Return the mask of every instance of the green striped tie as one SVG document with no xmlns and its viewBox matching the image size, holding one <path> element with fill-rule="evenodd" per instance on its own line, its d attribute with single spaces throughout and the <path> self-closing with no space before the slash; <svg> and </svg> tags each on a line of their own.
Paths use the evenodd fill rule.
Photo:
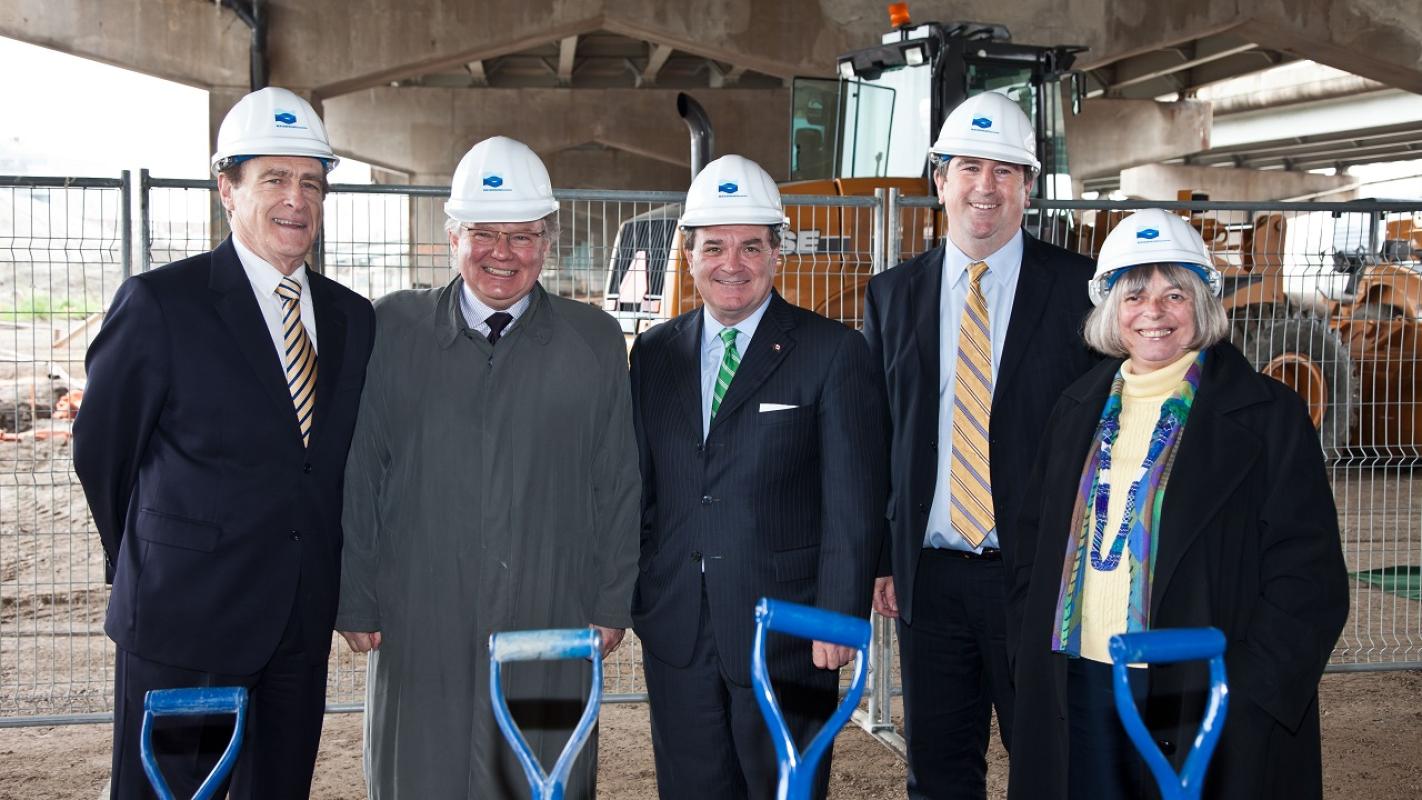
<svg viewBox="0 0 1422 800">
<path fill-rule="evenodd" d="M 720 333 L 724 346 L 724 353 L 713 389 L 710 414 L 710 420 L 713 421 L 740 363 L 740 355 L 736 345 L 737 329 L 727 328 Z"/>
</svg>

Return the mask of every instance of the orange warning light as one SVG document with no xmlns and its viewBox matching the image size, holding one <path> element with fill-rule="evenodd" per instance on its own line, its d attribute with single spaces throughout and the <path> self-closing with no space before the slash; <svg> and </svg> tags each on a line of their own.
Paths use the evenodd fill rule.
<svg viewBox="0 0 1422 800">
<path fill-rule="evenodd" d="M 890 20 L 891 27 L 898 29 L 906 27 L 911 24 L 908 3 L 892 3 L 887 6 Z"/>
</svg>

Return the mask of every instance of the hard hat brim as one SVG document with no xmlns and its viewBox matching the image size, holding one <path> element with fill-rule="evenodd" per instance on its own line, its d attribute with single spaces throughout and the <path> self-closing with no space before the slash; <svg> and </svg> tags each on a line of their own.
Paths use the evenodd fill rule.
<svg viewBox="0 0 1422 800">
<path fill-rule="evenodd" d="M 503 202 L 485 201 L 477 203 L 461 202 L 450 199 L 444 204 L 445 212 L 450 218 L 462 223 L 517 223 L 537 221 L 559 210 L 559 206 L 557 200 L 545 200 L 541 199 Z"/>
</svg>

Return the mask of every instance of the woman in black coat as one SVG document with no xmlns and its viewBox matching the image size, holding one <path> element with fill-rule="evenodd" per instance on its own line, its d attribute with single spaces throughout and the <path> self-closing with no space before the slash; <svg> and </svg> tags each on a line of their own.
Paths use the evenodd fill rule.
<svg viewBox="0 0 1422 800">
<path fill-rule="evenodd" d="M 1154 795 L 1153 784 L 1115 716 L 1104 644 L 1111 633 L 1214 625 L 1225 633 L 1230 702 L 1222 736 L 1206 778 L 1205 798 L 1321 798 L 1322 788 L 1317 685 L 1349 610 L 1337 516 L 1318 438 L 1299 396 L 1256 371 L 1226 339 L 1228 324 L 1218 297 L 1219 277 L 1197 232 L 1176 215 L 1147 209 L 1123 220 L 1104 243 L 1091 289 L 1098 306 L 1086 323 L 1087 344 L 1113 357 L 1067 388 L 1053 411 L 1030 483 L 1037 492 L 1023 508 L 1018 547 L 1011 555 L 1008 629 L 1017 693 L 1009 792 L 1011 800 L 1128 798 Z M 1193 742 L 1210 682 L 1206 662 L 1132 668 L 1131 682 L 1147 725 L 1178 770 Z"/>
</svg>

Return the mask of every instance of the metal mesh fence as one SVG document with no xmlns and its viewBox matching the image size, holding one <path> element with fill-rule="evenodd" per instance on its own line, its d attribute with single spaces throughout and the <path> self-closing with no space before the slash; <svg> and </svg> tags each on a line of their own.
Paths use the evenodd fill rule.
<svg viewBox="0 0 1422 800">
<path fill-rule="evenodd" d="M 1321 203 L 1123 202 L 1035 201 L 1028 213 L 1028 231 L 1044 240 L 1094 257 L 1108 232 L 1135 208 L 1167 208 L 1188 218 L 1203 235 L 1224 275 L 1223 301 L 1231 319 L 1230 339 L 1257 368 L 1295 389 L 1304 398 L 1319 430 L 1338 509 L 1348 567 L 1352 575 L 1350 620 L 1332 655 L 1330 670 L 1422 667 L 1422 473 L 1417 472 L 1422 446 L 1422 366 L 1422 203 L 1375 202 Z M 889 204 L 891 260 L 904 260 L 935 245 L 945 229 L 932 197 L 892 198 Z"/>
<path fill-rule="evenodd" d="M 136 227 L 129 222 L 129 182 L 124 179 L 0 178 L 0 484 L 0 725 L 96 720 L 110 707 L 112 647 L 100 629 L 107 595 L 97 537 L 69 462 L 69 421 L 83 377 L 83 355 L 119 282 L 127 274 L 211 249 L 228 232 L 210 182 L 154 180 L 141 176 Z M 1192 216 L 1225 268 L 1235 343 L 1261 368 L 1298 389 L 1317 415 L 1341 518 L 1349 569 L 1355 571 L 1352 618 L 1333 655 L 1333 669 L 1422 667 L 1418 564 L 1422 562 L 1422 502 L 1416 489 L 1418 339 L 1422 324 L 1422 205 L 1156 203 Z M 699 300 L 679 252 L 680 193 L 560 191 L 560 237 L 541 278 L 547 290 L 602 307 L 619 319 L 629 335 L 696 306 Z M 785 197 L 789 221 L 777 287 L 791 301 L 858 326 L 868 276 L 936 244 L 944 228 L 930 198 L 900 198 L 891 192 L 886 198 Z M 328 197 L 318 263 L 324 273 L 372 298 L 400 289 L 441 285 L 452 278 L 440 187 L 336 186 Z M 1042 238 L 1092 255 L 1107 231 L 1137 204 L 1056 202 L 1030 210 L 1029 229 Z M 891 697 L 896 691 L 893 627 L 877 618 L 871 684 L 861 724 L 892 740 Z M 335 708 L 359 708 L 364 696 L 365 662 L 338 642 L 333 654 L 329 701 Z M 605 667 L 609 701 L 644 698 L 638 643 L 631 637 Z M 130 230 L 142 237 L 131 249 Z"/>
</svg>

